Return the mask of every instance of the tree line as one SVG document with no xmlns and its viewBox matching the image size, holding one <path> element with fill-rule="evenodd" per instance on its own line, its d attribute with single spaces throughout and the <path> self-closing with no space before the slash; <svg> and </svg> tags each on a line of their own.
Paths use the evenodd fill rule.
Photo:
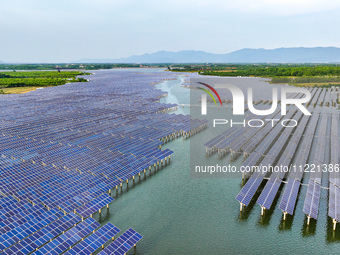
<svg viewBox="0 0 340 255">
<path fill-rule="evenodd" d="M 61 72 L 53 71 L 31 71 L 27 72 L 23 71 L 24 72 L 19 72 L 4 72 L 0 73 L 0 88 L 22 87 L 33 86 L 56 86 L 65 84 L 69 82 L 85 82 L 88 80 L 82 77 L 78 78 L 75 76 L 90 74 L 78 71 L 65 71 Z"/>
</svg>

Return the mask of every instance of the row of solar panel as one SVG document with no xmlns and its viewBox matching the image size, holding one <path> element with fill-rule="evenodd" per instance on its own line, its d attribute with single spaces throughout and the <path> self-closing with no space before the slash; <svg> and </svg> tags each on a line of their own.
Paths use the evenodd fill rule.
<svg viewBox="0 0 340 255">
<path fill-rule="evenodd" d="M 291 129 L 285 129 L 272 147 L 264 158 L 261 164 L 265 165 L 269 165 L 273 166 L 276 161 L 278 166 L 289 166 L 297 148 L 297 144 L 293 140 L 294 147 L 285 145 L 286 143 L 291 144 L 292 138 L 295 137 L 298 143 L 301 138 L 302 133 L 306 125 L 309 118 L 308 116 L 304 116 L 300 122 L 302 115 L 301 113 L 297 113 L 294 118 L 299 121 L 299 126 L 294 131 L 291 138 L 290 135 Z M 259 205 L 267 209 L 270 209 L 275 198 L 278 192 L 283 179 L 287 173 L 283 171 L 277 171 L 272 173 L 269 173 L 270 177 L 269 181 L 267 182 L 258 199 L 257 202 Z M 283 154 L 281 151 L 284 149 Z M 280 158 L 277 160 L 275 159 Z"/>
<path fill-rule="evenodd" d="M 310 149 L 311 142 L 313 141 L 313 137 L 318 121 L 318 114 L 311 118 L 305 115 L 301 120 L 299 125 L 295 130 L 288 145 L 282 155 L 280 153 L 284 143 L 274 144 L 272 148 L 260 163 L 261 154 L 257 153 L 252 153 L 246 160 L 243 165 L 246 166 L 253 166 L 261 163 L 261 165 L 273 164 L 275 159 L 275 155 L 281 155 L 280 159 L 278 161 L 278 165 L 289 165 L 297 148 L 305 129 L 306 129 L 306 136 L 301 144 L 308 148 L 307 160 Z M 281 184 L 282 180 L 286 175 L 282 171 L 271 175 L 269 174 L 270 178 L 259 197 L 257 202 L 262 206 L 268 209 L 270 208 Z M 291 178 L 288 178 L 288 182 L 279 207 L 286 213 L 293 214 L 294 209 L 300 184 L 300 182 Z M 317 218 L 318 204 L 320 196 L 319 187 L 320 189 L 320 184 L 314 182 L 313 175 L 312 175 L 305 201 L 304 211 L 307 215 L 316 219 Z M 256 172 L 251 177 L 246 184 L 241 190 L 236 199 L 244 205 L 248 205 L 263 179 L 260 174 Z M 328 115 L 326 112 L 323 116 L 322 121 L 324 128 L 319 130 L 319 142 L 316 148 L 325 148 L 325 139 L 326 133 L 325 128 L 327 124 Z M 315 156 L 319 159 L 320 165 L 326 161 L 320 161 L 320 156 L 322 160 L 324 157 L 325 149 L 319 149 Z M 289 132 L 286 129 L 281 135 L 279 141 L 287 141 Z M 292 173 L 292 177 L 298 176 L 302 176 L 303 173 L 298 174 Z M 337 119 L 339 115 L 335 115 L 334 120 L 337 124 Z M 298 119 L 302 116 L 298 113 L 295 117 Z M 299 153 L 305 153 L 306 150 L 299 150 Z M 336 139 L 334 143 L 338 144 L 340 140 Z M 285 139 L 281 139 L 282 135 L 287 137 Z M 312 139 L 308 139 L 310 135 Z M 269 152 L 273 149 L 273 153 Z M 309 124 L 307 128 L 306 127 L 308 122 Z M 334 129 L 336 126 L 334 123 Z"/>
<path fill-rule="evenodd" d="M 103 255 L 116 254 L 124 255 L 122 254 L 124 254 L 135 245 L 137 244 L 137 243 L 142 237 L 141 235 L 131 228 L 130 228 L 118 238 L 104 249 L 104 250 L 97 254 Z"/>
<path fill-rule="evenodd" d="M 91 215 L 106 205 L 107 205 L 115 200 L 110 196 L 106 194 L 102 194 L 102 195 L 98 197 L 86 204 L 76 209 L 76 212 L 85 218 Z"/>
<path fill-rule="evenodd" d="M 0 101 L 1 106 L 4 102 L 7 107 L 1 107 L 0 134 L 0 155 L 1 194 L 18 197 L 21 201 L 3 201 L 1 208 L 1 223 L 6 224 L 0 237 L 4 239 L 1 244 L 6 253 L 28 254 L 38 249 L 35 253 L 52 254 L 63 252 L 93 230 L 81 223 L 74 226 L 80 218 L 72 213 L 62 216 L 74 210 L 79 211 L 86 217 L 89 211 L 93 212 L 105 203 L 112 201 L 111 197 L 102 194 L 138 172 L 171 155 L 172 151 L 155 149 L 163 143 L 157 139 L 177 133 L 184 129 L 195 128 L 206 121 L 191 121 L 189 116 L 156 114 L 155 113 L 176 106 L 157 103 L 155 98 L 165 93 L 155 90 L 154 86 L 145 86 L 151 82 L 160 81 L 165 77 L 161 75 L 145 80 L 143 75 L 132 75 L 121 82 L 111 79 L 98 90 L 99 83 L 76 85 L 45 89 L 43 94 L 39 91 L 27 94 L 10 101 Z M 121 104 L 124 94 L 125 105 Z"/>
</svg>

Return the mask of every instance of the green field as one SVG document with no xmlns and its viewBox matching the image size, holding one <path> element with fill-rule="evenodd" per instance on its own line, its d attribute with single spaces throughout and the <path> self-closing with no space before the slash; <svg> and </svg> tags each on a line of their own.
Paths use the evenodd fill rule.
<svg viewBox="0 0 340 255">
<path fill-rule="evenodd" d="M 82 75 L 86 75 L 90 74 L 79 71 L 23 71 L 15 71 L 11 72 L 0 72 L 0 94 L 24 93 L 29 91 L 34 90 L 39 87 L 57 86 L 72 82 L 86 82 L 87 80 L 83 78 L 77 78 L 77 76 Z"/>
<path fill-rule="evenodd" d="M 285 83 L 296 86 L 318 86 L 327 87 L 340 85 L 340 67 L 336 64 L 258 64 L 194 64 L 190 65 L 175 65 L 171 66 L 172 71 L 188 72 L 197 72 L 201 75 L 206 75 L 230 77 L 246 76 L 249 77 L 260 77 L 271 78 L 271 83 Z"/>
</svg>

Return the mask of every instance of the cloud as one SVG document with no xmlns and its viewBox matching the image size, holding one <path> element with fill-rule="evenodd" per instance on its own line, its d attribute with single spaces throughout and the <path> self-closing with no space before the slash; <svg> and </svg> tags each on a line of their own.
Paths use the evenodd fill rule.
<svg viewBox="0 0 340 255">
<path fill-rule="evenodd" d="M 318 0 L 262 0 L 260 5 L 268 11 L 272 11 L 279 14 L 284 15 L 290 15 L 319 13 L 323 12 L 339 10 L 340 8 L 340 1 L 336 0 L 326 0 L 322 1 Z"/>
<path fill-rule="evenodd" d="M 206 11 L 220 13 L 220 12 L 231 13 L 247 14 L 251 13 L 256 14 L 268 14 L 284 16 L 318 13 L 328 11 L 340 10 L 340 1 L 336 0 L 326 0 L 322 1 L 318 0 L 237 0 L 212 0 L 208 1 L 186 0 L 187 1 L 179 0 L 163 0 L 160 2 L 157 0 L 145 0 L 143 3 L 150 6 L 152 5 L 156 6 L 158 5 L 162 8 L 167 8 L 173 10 L 182 9 L 188 12 L 202 11 L 202 12 Z"/>
<path fill-rule="evenodd" d="M 269 48 L 299 46 L 340 46 L 340 34 L 333 31 L 338 31 L 337 25 L 340 21 L 340 1 L 336 0 L 212 0 L 143 0 L 60 0 L 56 1 L 36 0 L 2 0 L 0 14 L 0 59 L 8 61 L 63 61 L 76 60 L 82 58 L 111 58 L 126 57 L 130 55 L 163 50 L 176 50 L 192 49 L 223 53 L 242 48 Z"/>
</svg>

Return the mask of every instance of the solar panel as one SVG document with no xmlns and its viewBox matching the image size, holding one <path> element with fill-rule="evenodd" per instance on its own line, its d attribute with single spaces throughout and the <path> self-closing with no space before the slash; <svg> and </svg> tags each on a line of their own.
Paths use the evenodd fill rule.
<svg viewBox="0 0 340 255">
<path fill-rule="evenodd" d="M 50 242 L 45 245 L 35 252 L 33 254 L 39 255 L 46 254 L 59 254 L 65 251 L 71 247 L 73 245 L 89 234 L 101 225 L 98 222 L 91 218 L 89 218 L 84 221 L 80 223 L 63 234 L 54 239 Z"/>
<path fill-rule="evenodd" d="M 3 250 L 9 247 L 24 238 L 32 234 L 40 229 L 46 225 L 56 220 L 60 217 L 62 216 L 62 214 L 59 210 L 55 209 L 50 210 L 52 211 L 44 211 L 39 215 L 33 218 L 31 218 L 28 222 L 27 220 L 22 224 L 13 225 L 13 228 L 10 229 L 4 233 L 0 236 L 0 249 Z"/>
<path fill-rule="evenodd" d="M 5 203 L 0 208 L 0 222 L 5 223 L 3 237 L 12 230 L 16 223 L 15 219 L 33 220 L 41 216 L 47 208 L 53 210 L 59 209 L 67 214 L 74 210 L 85 218 L 114 200 L 104 193 L 153 164 L 170 156 L 173 152 L 167 149 L 162 151 L 158 148 L 163 142 L 186 131 L 195 130 L 208 123 L 204 120 L 191 120 L 189 116 L 157 113 L 166 111 L 177 106 L 173 104 L 162 104 L 156 101 L 165 93 L 148 84 L 164 80 L 165 74 L 148 76 L 141 74 L 126 73 L 112 74 L 120 78 L 114 79 L 110 76 L 106 85 L 101 84 L 102 89 L 93 91 L 93 85 L 97 82 L 95 77 L 90 87 L 87 83 L 77 88 L 78 84 L 47 89 L 41 95 L 38 91 L 24 95 L 16 100 L 6 101 L 6 106 L 11 108 L 12 112 L 7 111 L 5 107 L 0 107 L 2 114 L 0 122 L 0 155 L 1 195 L 10 196 L 14 195 L 22 201 L 12 201 L 15 205 L 1 199 Z M 34 226 L 31 232 L 17 235 L 15 241 L 22 239 L 30 233 L 29 237 L 12 246 L 16 250 L 31 251 L 46 241 L 46 236 L 58 234 L 62 229 L 57 227 L 53 232 L 46 232 L 49 221 L 44 221 L 39 224 L 40 229 Z M 59 217 L 49 227 L 64 221 L 63 213 L 58 210 L 55 215 Z M 122 98 L 131 98 L 122 108 L 120 103 Z M 6 246 L 12 244 L 10 239 L 2 244 Z M 37 253 L 47 248 L 46 244 Z M 36 206 L 29 205 L 27 199 Z M 36 238 L 38 243 L 31 243 Z M 1 100 L 1 106 L 5 101 Z M 18 218 L 18 214 L 24 216 Z"/>
<path fill-rule="evenodd" d="M 251 200 L 261 183 L 264 177 L 257 173 L 254 173 L 249 179 L 239 193 L 236 198 L 238 201 L 246 206 L 250 203 Z"/>
<path fill-rule="evenodd" d="M 30 205 L 29 202 L 25 200 L 21 200 L 21 201 L 14 203 L 5 208 L 1 209 L 0 210 L 0 222 L 2 222 L 9 219 L 14 215 L 27 209 L 31 207 L 31 203 Z"/>
<path fill-rule="evenodd" d="M 139 240 L 143 238 L 142 237 L 141 235 L 131 228 L 130 228 L 113 242 L 109 245 L 102 251 L 97 254 L 104 255 L 115 254 L 119 254 L 123 255 L 124 254 L 135 245 L 136 245 Z"/>
<path fill-rule="evenodd" d="M 110 196 L 106 194 L 102 194 L 102 195 L 98 197 L 86 204 L 81 207 L 76 209 L 76 212 L 85 218 L 89 216 L 103 207 L 115 200 Z"/>
<path fill-rule="evenodd" d="M 330 165 L 332 165 L 334 170 L 336 165 L 339 161 L 339 145 L 338 126 L 339 116 L 340 115 L 335 112 L 333 112 L 331 118 L 331 131 L 332 137 L 330 147 L 331 151 L 330 152 Z M 339 187 L 340 185 L 340 175 L 338 172 L 334 171 L 330 171 L 329 174 L 329 179 L 330 183 Z"/>
<path fill-rule="evenodd" d="M 288 214 L 293 215 L 299 189 L 300 185 L 300 182 L 294 179 L 290 178 L 288 178 L 288 181 L 285 187 L 279 207 L 283 212 L 287 212 Z"/>
<path fill-rule="evenodd" d="M 78 216 L 73 213 L 71 213 L 59 219 L 48 225 L 44 228 L 36 232 L 32 235 L 18 243 L 17 243 L 6 250 L 1 254 L 17 254 L 19 250 L 21 254 L 28 254 L 32 252 L 57 236 L 73 226 L 81 220 L 79 216 Z"/>
<path fill-rule="evenodd" d="M 311 217 L 315 219 L 317 219 L 318 215 L 319 204 L 321 187 L 320 184 L 317 183 L 311 180 L 309 180 L 308 187 L 306 195 L 304 204 L 303 211 L 306 215 Z"/>
<path fill-rule="evenodd" d="M 339 205 L 340 193 L 340 189 L 339 187 L 332 184 L 330 184 L 329 187 L 329 195 L 328 208 L 328 216 L 337 221 L 338 223 L 340 220 L 340 210 Z"/>
<path fill-rule="evenodd" d="M 102 227 L 97 231 L 84 240 L 79 243 L 71 249 L 66 252 L 65 254 L 69 255 L 84 254 L 91 254 L 95 251 L 101 247 L 108 241 L 114 237 L 120 230 L 111 223 L 108 223 Z"/>
<path fill-rule="evenodd" d="M 276 179 L 273 181 L 271 180 L 267 181 L 267 182 L 259 197 L 257 201 L 258 204 L 267 209 L 270 209 L 271 206 L 277 193 L 282 181 L 281 179 Z"/>
</svg>

